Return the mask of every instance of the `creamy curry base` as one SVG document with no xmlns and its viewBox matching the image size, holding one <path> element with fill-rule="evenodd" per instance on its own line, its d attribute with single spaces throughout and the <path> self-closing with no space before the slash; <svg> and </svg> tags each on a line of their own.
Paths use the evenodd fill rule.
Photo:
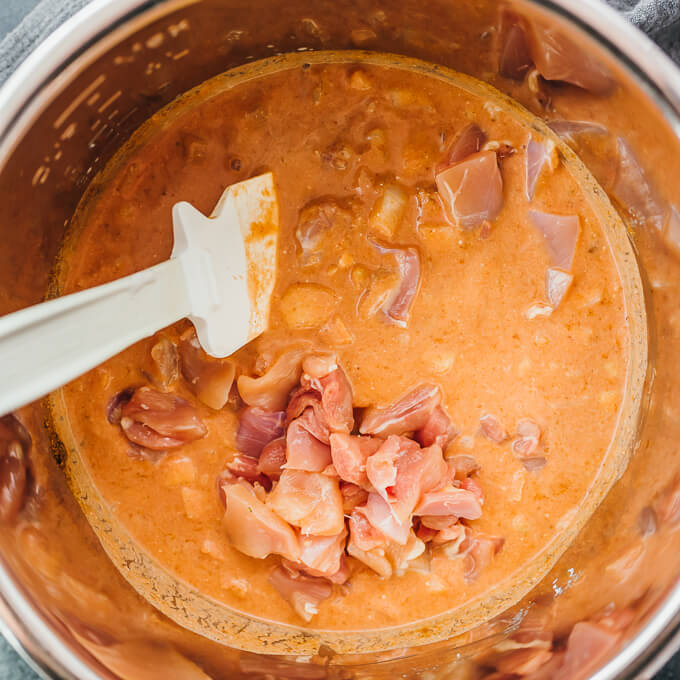
<svg viewBox="0 0 680 680">
<path fill-rule="evenodd" d="M 163 336 L 175 342 L 188 325 L 184 322 L 132 347 L 65 388 L 69 425 L 97 488 L 134 539 L 166 568 L 213 598 L 240 611 L 286 623 L 341 630 L 384 627 L 421 619 L 462 605 L 521 570 L 569 522 L 593 482 L 615 431 L 626 375 L 629 341 L 621 286 L 607 240 L 582 189 L 559 162 L 552 160 L 540 171 L 533 198 L 527 198 L 527 147 L 533 132 L 486 99 L 425 76 L 367 65 L 338 64 L 303 67 L 258 79 L 207 97 L 200 92 L 154 118 L 142 141 L 115 160 L 83 202 L 62 266 L 62 292 L 71 292 L 109 281 L 167 259 L 172 246 L 171 206 L 185 199 L 208 215 L 225 186 L 270 169 L 276 178 L 281 217 L 278 274 L 269 331 L 231 358 L 237 375 L 261 375 L 290 348 L 335 353 L 353 388 L 355 408 L 391 404 L 424 381 L 440 387 L 444 406 L 458 433 L 445 450 L 444 456 L 472 455 L 481 467 L 475 478 L 484 493 L 483 516 L 467 523 L 473 530 L 505 539 L 503 548 L 473 582 L 464 578 L 464 562 L 434 550 L 429 572 L 411 571 L 385 579 L 350 557 L 351 585 L 322 602 L 311 623 L 305 623 L 271 585 L 268 577 L 281 558 L 253 559 L 232 547 L 222 525 L 223 513 L 215 481 L 235 455 L 239 402 L 235 386 L 225 407 L 215 410 L 200 402 L 181 375 L 166 385 L 158 375 L 151 351 Z M 113 395 L 140 384 L 175 393 L 193 404 L 208 434 L 151 460 L 130 455 L 130 441 L 105 416 Z M 438 198 L 435 176 L 461 132 L 473 122 L 485 133 L 487 148 L 498 151 L 504 205 L 496 217 L 471 230 L 461 227 Z M 550 249 L 529 217 L 530 210 L 578 218 L 580 230 L 570 271 L 574 282 L 550 316 L 531 313 L 546 306 L 545 271 L 554 265 Z M 384 312 L 384 302 L 399 281 L 398 261 L 375 243 L 416 250 L 420 263 L 420 282 L 405 323 L 394 323 Z M 538 464 L 527 466 L 513 446 L 518 421 L 533 420 L 541 429 Z M 306 209 L 328 208 L 331 223 L 318 239 L 300 243 L 300 225 Z M 402 213 L 391 227 L 376 226 L 376 204 L 387 189 L 404 198 Z M 485 435 L 479 419 L 491 413 L 509 434 L 500 444 Z"/>
</svg>

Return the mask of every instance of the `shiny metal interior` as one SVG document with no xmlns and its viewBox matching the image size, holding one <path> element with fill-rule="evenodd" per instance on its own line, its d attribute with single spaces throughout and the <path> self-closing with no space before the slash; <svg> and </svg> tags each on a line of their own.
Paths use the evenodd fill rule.
<svg viewBox="0 0 680 680">
<path fill-rule="evenodd" d="M 320 49 L 379 49 L 439 63 L 483 79 L 489 68 L 481 48 L 489 36 L 475 35 L 478 59 L 471 58 L 474 45 L 461 45 L 466 33 L 456 20 L 457 4 L 449 0 L 385 2 L 381 0 L 352 1 L 254 0 L 248 4 L 231 0 L 97 0 L 52 35 L 25 63 L 0 92 L 0 231 L 4 240 L 0 255 L 0 313 L 7 313 L 42 300 L 49 282 L 49 275 L 73 210 L 90 180 L 142 121 L 186 90 L 227 69 L 279 53 Z M 474 662 L 510 631 L 530 605 L 531 598 L 493 622 L 458 639 L 388 654 L 339 658 L 322 649 L 315 659 L 264 657 L 220 649 L 216 642 L 181 640 L 181 632 L 168 633 L 171 624 L 155 625 L 152 649 L 169 659 L 170 644 L 203 668 L 208 675 L 187 674 L 180 677 L 370 678 L 409 677 L 475 678 L 485 675 Z M 0 530 L 0 614 L 3 634 L 47 677 L 85 679 L 170 677 L 165 669 L 135 673 L 92 653 L 92 635 L 65 623 L 60 607 L 59 583 L 47 584 L 8 528 Z M 632 103 L 643 100 L 646 123 L 657 126 L 656 144 L 669 154 L 680 145 L 680 73 L 660 51 L 612 11 L 594 1 L 547 0 L 539 3 L 513 2 L 515 9 L 540 14 L 613 67 Z M 592 676 L 596 678 L 649 677 L 680 644 L 680 539 L 671 532 L 654 588 L 647 594 L 639 616 L 621 640 L 616 654 Z M 648 415 L 633 464 L 598 512 L 601 526 L 617 527 L 617 509 L 635 498 L 640 505 L 651 504 L 668 490 L 679 467 L 647 476 L 647 451 L 679 435 L 678 424 L 663 409 L 664 395 L 675 390 L 673 357 L 663 351 L 665 337 L 673 330 L 657 312 L 650 297 L 650 311 L 656 315 L 656 362 Z M 536 592 L 533 599 L 565 584 L 561 580 L 575 567 L 587 582 L 602 565 L 577 543 Z M 497 2 L 469 2 L 491 23 L 496 15 Z M 347 33 L 347 17 L 364 23 L 374 38 Z M 380 34 L 370 21 L 381 13 L 389 15 L 394 30 Z M 49 554 L 60 554 L 59 536 L 41 548 Z M 614 560 L 621 545 L 600 544 L 598 559 L 610 549 Z M 83 549 L 93 550 L 94 536 L 84 531 Z M 659 188 L 672 201 L 672 177 L 667 177 L 668 185 Z M 636 149 L 643 164 L 653 149 Z M 116 648 L 98 639 L 96 648 Z M 581 541 L 593 540 L 586 527 Z M 282 18 L 269 25 L 267 15 Z M 52 474 L 61 474 L 52 462 Z"/>
</svg>

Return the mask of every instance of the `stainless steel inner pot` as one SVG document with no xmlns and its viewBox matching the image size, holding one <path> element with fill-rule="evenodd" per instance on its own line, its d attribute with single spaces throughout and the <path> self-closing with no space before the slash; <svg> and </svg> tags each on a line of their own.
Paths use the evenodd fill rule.
<svg viewBox="0 0 680 680">
<path fill-rule="evenodd" d="M 277 53 L 322 49 L 379 49 L 439 63 L 484 79 L 493 70 L 485 46 L 492 35 L 468 32 L 457 16 L 474 8 L 475 16 L 492 25 L 499 9 L 495 0 L 461 3 L 433 0 L 425 5 L 414 0 L 320 0 L 312 4 L 304 0 L 96 0 L 49 37 L 27 60 L 0 91 L 0 234 L 0 313 L 8 313 L 42 299 L 61 240 L 77 202 L 93 176 L 144 120 L 184 91 L 231 67 Z M 262 657 L 221 648 L 209 641 L 184 641 L 170 623 L 145 614 L 144 625 L 156 631 L 151 642 L 119 648 L 113 640 L 101 638 L 81 610 L 78 626 L 60 608 L 67 597 L 96 597 L 76 580 L 51 580 L 33 559 L 39 554 L 45 564 L 63 551 L 58 537 L 35 535 L 0 529 L 0 615 L 3 633 L 22 654 L 48 677 L 84 679 L 108 678 L 363 677 L 473 678 L 484 674 L 473 659 L 502 640 L 529 602 L 461 639 L 384 654 L 338 658 L 325 649 L 315 659 Z M 653 145 L 635 148 L 643 166 L 680 154 L 680 72 L 650 41 L 597 0 L 528 2 L 512 2 L 515 11 L 534 13 L 558 27 L 580 47 L 613 68 L 631 106 L 631 125 L 654 127 Z M 650 292 L 650 309 L 655 316 L 656 363 L 650 384 L 650 408 L 633 463 L 597 514 L 600 525 L 616 535 L 621 505 L 651 506 L 673 490 L 676 465 L 655 473 L 650 452 L 679 436 L 677 417 L 663 411 L 664 396 L 673 393 L 677 364 L 664 348 L 676 322 L 660 313 Z M 615 654 L 592 677 L 599 679 L 652 675 L 680 645 L 680 554 L 677 536 L 670 531 L 665 539 L 669 547 L 654 567 L 654 586 L 646 593 L 641 614 L 621 639 Z M 598 543 L 595 560 L 586 530 L 537 595 L 595 581 L 608 551 L 616 561 L 622 545 L 613 540 Z M 656 169 L 661 192 L 671 201 L 673 165 L 666 173 Z M 390 31 L 371 30 L 370 17 L 386 16 Z M 121 605 L 121 638 L 125 636 L 129 603 Z M 96 550 L 93 535 L 83 531 L 83 550 Z M 374 34 L 352 32 L 348 26 L 365 25 Z M 653 289 L 654 271 L 641 257 Z"/>
</svg>

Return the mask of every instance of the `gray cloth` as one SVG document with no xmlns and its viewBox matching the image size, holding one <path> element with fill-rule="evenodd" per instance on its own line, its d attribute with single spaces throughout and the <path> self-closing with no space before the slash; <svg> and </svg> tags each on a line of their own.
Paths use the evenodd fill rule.
<svg viewBox="0 0 680 680">
<path fill-rule="evenodd" d="M 21 660 L 7 642 L 0 635 L 0 677 L 4 680 L 38 680 L 38 675 Z"/>
<path fill-rule="evenodd" d="M 90 0 L 40 0 L 37 5 L 0 43 L 0 85 L 4 82 L 35 46 L 77 11 L 87 4 Z M 646 32 L 677 61 L 680 62 L 680 0 L 608 0 L 610 4 L 618 9 L 634 24 Z M 36 680 L 37 676 L 17 657 L 6 642 L 0 636 L 0 680 Z M 11 18 L 11 12 L 17 12 L 13 16 L 19 17 L 36 4 L 37 0 L 0 0 L 0 26 Z M 680 661 L 675 660 L 663 670 L 663 678 L 680 678 Z"/>
<path fill-rule="evenodd" d="M 676 62 L 680 62 L 680 0 L 608 0 L 609 4 L 618 9 L 634 24 L 651 36 Z"/>
<path fill-rule="evenodd" d="M 42 0 L 35 8 L 27 14 L 18 26 L 4 37 L 0 44 L 0 85 L 4 82 L 33 49 L 61 24 L 89 2 L 89 0 Z M 1 4 L 5 0 L 0 0 Z"/>
</svg>

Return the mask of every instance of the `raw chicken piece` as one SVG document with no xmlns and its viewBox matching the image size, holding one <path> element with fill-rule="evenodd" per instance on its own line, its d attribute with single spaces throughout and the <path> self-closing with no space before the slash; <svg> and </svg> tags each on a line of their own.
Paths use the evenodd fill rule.
<svg viewBox="0 0 680 680">
<path fill-rule="evenodd" d="M 334 536 L 340 533 L 344 527 L 344 518 L 342 497 L 340 493 L 338 480 L 323 474 L 285 469 L 278 483 L 266 499 L 267 507 L 289 523 L 300 528 L 302 535 Z"/>
<path fill-rule="evenodd" d="M 547 213 L 535 210 L 529 210 L 529 216 L 532 222 L 542 235 L 554 266 L 567 271 L 571 270 L 573 260 L 580 231 L 579 216 L 572 215 L 566 216 Z"/>
<path fill-rule="evenodd" d="M 347 535 L 347 530 L 343 527 L 342 531 L 334 536 L 300 536 L 301 551 L 299 561 L 307 575 L 331 578 L 338 574 L 342 569 Z"/>
<path fill-rule="evenodd" d="M 302 470 L 310 472 L 321 472 L 332 463 L 330 446 L 317 439 L 310 431 L 310 427 L 307 421 L 314 419 L 313 410 L 309 407 L 301 416 L 290 423 L 286 435 L 286 462 L 284 467 L 287 469 Z"/>
<path fill-rule="evenodd" d="M 366 465 L 366 471 L 368 479 L 373 488 L 387 501 L 387 490 L 393 491 L 397 481 L 398 471 L 397 464 L 400 459 L 409 452 L 414 452 L 420 449 L 419 445 L 409 438 L 395 435 L 390 435 L 381 445 L 374 454 L 367 458 Z"/>
<path fill-rule="evenodd" d="M 554 674 L 554 680 L 574 680 L 587 677 L 604 659 L 608 653 L 612 651 L 621 636 L 621 632 L 615 632 L 597 624 L 588 621 L 575 624 L 568 638 L 566 652 L 561 668 Z"/>
<path fill-rule="evenodd" d="M 235 439 L 237 448 L 241 453 L 257 458 L 266 444 L 280 437 L 284 432 L 285 413 L 281 411 L 267 411 L 255 406 L 250 406 L 241 410 L 239 414 L 239 424 Z"/>
<path fill-rule="evenodd" d="M 521 420 L 517 423 L 516 430 L 517 437 L 513 440 L 512 447 L 513 452 L 523 458 L 529 458 L 537 450 L 542 434 L 541 428 L 533 421 L 527 418 Z"/>
<path fill-rule="evenodd" d="M 366 473 L 366 461 L 382 444 L 383 440 L 375 437 L 365 436 L 357 436 L 339 433 L 333 433 L 330 437 L 330 444 L 332 461 L 340 478 L 361 487 L 369 487 L 369 482 Z"/>
<path fill-rule="evenodd" d="M 479 499 L 475 493 L 468 490 L 448 485 L 441 489 L 425 493 L 415 509 L 415 515 L 453 516 L 470 520 L 481 518 L 482 511 Z"/>
<path fill-rule="evenodd" d="M 483 435 L 490 440 L 498 444 L 504 443 L 508 436 L 506 430 L 498 419 L 493 414 L 485 414 L 480 419 L 480 428 Z"/>
<path fill-rule="evenodd" d="M 301 415 L 308 407 L 312 407 L 319 424 L 327 433 L 334 432 L 348 433 L 352 430 L 354 423 L 352 403 L 352 388 L 343 370 L 338 367 L 325 376 L 321 377 L 313 377 L 306 374 L 302 375 L 300 387 L 294 391 L 286 410 L 286 414 L 289 421 Z M 317 432 L 321 440 L 328 444 L 328 434 L 322 436 Z"/>
<path fill-rule="evenodd" d="M 346 516 L 349 516 L 357 506 L 365 505 L 368 499 L 368 491 L 365 489 L 352 483 L 346 482 L 340 482 L 340 489 L 343 499 L 343 510 Z"/>
<path fill-rule="evenodd" d="M 471 535 L 464 563 L 464 577 L 467 582 L 471 582 L 475 581 L 483 570 L 489 565 L 493 558 L 502 548 L 505 542 L 503 538 L 491 537 L 481 534 Z"/>
<path fill-rule="evenodd" d="M 480 504 L 483 505 L 484 501 L 484 496 L 483 491 L 481 487 L 477 481 L 474 478 L 468 477 L 466 479 L 462 480 L 460 484 L 460 488 L 470 492 L 474 494 L 477 498 Z"/>
<path fill-rule="evenodd" d="M 667 220 L 669 211 L 668 207 L 659 197 L 656 191 L 638 160 L 631 146 L 623 138 L 618 138 L 617 147 L 619 158 L 615 184 L 613 190 L 614 195 L 619 203 L 638 220 L 647 221 L 660 231 L 662 231 Z"/>
<path fill-rule="evenodd" d="M 554 143 L 550 140 L 546 140 L 543 142 L 536 141 L 533 137 L 528 141 L 526 156 L 526 196 L 529 201 L 533 200 L 537 184 L 540 176 L 545 166 L 553 170 L 557 163 L 557 156 Z"/>
<path fill-rule="evenodd" d="M 333 199 L 326 198 L 314 201 L 307 205 L 301 210 L 295 235 L 300 246 L 303 259 L 308 261 L 311 257 L 320 252 L 333 233 L 338 234 L 346 232 L 352 226 L 352 213 Z"/>
<path fill-rule="evenodd" d="M 385 536 L 396 543 L 404 545 L 408 539 L 410 528 L 410 519 L 403 522 L 398 521 L 393 514 L 390 504 L 386 501 L 378 493 L 369 493 L 367 503 L 364 510 L 366 517 L 373 527 Z"/>
<path fill-rule="evenodd" d="M 327 375 L 318 379 L 321 387 L 321 402 L 326 417 L 326 421 L 331 432 L 349 433 L 353 428 L 354 422 L 352 402 L 353 398 L 352 388 L 344 371 L 338 367 Z"/>
<path fill-rule="evenodd" d="M 257 466 L 258 472 L 265 475 L 272 480 L 279 480 L 283 466 L 286 461 L 286 442 L 285 438 L 281 437 L 269 443 L 263 448 L 259 458 Z"/>
<path fill-rule="evenodd" d="M 438 387 L 430 384 L 423 384 L 407 394 L 394 404 L 386 407 L 372 407 L 365 410 L 360 427 L 361 434 L 371 434 L 379 436 L 399 435 L 421 429 L 426 425 L 433 411 L 441 403 L 441 393 Z"/>
<path fill-rule="evenodd" d="M 269 581 L 277 591 L 292 607 L 299 616 L 308 622 L 318 613 L 318 605 L 332 594 L 332 586 L 326 579 L 293 574 L 280 565 L 270 574 Z"/>
<path fill-rule="evenodd" d="M 460 454 L 448 460 L 449 465 L 453 466 L 453 479 L 461 481 L 480 470 L 480 466 L 477 460 L 472 456 L 465 454 Z"/>
<path fill-rule="evenodd" d="M 411 307 L 419 289 L 421 274 L 420 256 L 415 248 L 407 248 L 403 249 L 395 249 L 394 253 L 397 261 L 400 278 L 399 286 L 383 308 L 387 317 L 402 327 L 406 327 L 410 314 Z"/>
<path fill-rule="evenodd" d="M 171 393 L 159 392 L 149 387 L 139 387 L 120 410 L 120 426 L 127 438 L 132 442 L 147 449 L 160 450 L 177 447 L 207 435 L 207 429 L 199 417 L 195 408 L 187 401 Z"/>
<path fill-rule="evenodd" d="M 450 442 L 458 434 L 448 415 L 440 404 L 431 413 L 424 426 L 415 432 L 415 438 L 423 447 L 427 447 L 436 444 L 444 451 Z"/>
<path fill-rule="evenodd" d="M 501 40 L 499 55 L 498 71 L 500 75 L 519 81 L 523 80 L 533 64 L 525 29 L 519 17 L 510 11 L 502 11 L 499 33 Z"/>
<path fill-rule="evenodd" d="M 282 519 L 261 501 L 257 497 L 252 487 L 244 481 L 223 486 L 226 502 L 226 507 L 223 523 L 227 536 L 235 548 L 247 555 L 257 558 L 264 558 L 271 554 L 278 554 L 293 561 L 299 561 L 300 547 L 297 536 L 289 524 Z"/>
<path fill-rule="evenodd" d="M 548 126 L 557 134 L 569 142 L 573 142 L 575 136 L 582 134 L 604 135 L 609 133 L 608 128 L 596 122 L 584 121 L 575 121 L 558 119 L 548 122 Z"/>
<path fill-rule="evenodd" d="M 437 171 L 443 170 L 458 162 L 464 160 L 470 156 L 481 151 L 482 147 L 486 141 L 486 135 L 476 123 L 469 123 L 460 133 L 449 150 L 445 160 L 437 169 Z"/>
<path fill-rule="evenodd" d="M 427 545 L 410 530 L 403 544 L 389 542 L 383 547 L 378 547 L 368 550 L 362 550 L 355 544 L 351 536 L 347 549 L 348 553 L 363 563 L 384 578 L 388 578 L 394 573 L 401 574 L 409 567 L 411 562 L 422 556 Z"/>
<path fill-rule="evenodd" d="M 353 543 L 360 549 L 364 551 L 369 551 L 385 545 L 388 539 L 382 532 L 373 526 L 367 516 L 366 507 L 358 507 L 353 510 L 349 520 L 350 537 Z"/>
<path fill-rule="evenodd" d="M 226 466 L 227 471 L 236 478 L 244 479 L 249 482 L 257 482 L 267 489 L 271 488 L 271 481 L 261 473 L 259 469 L 258 460 L 249 456 L 243 454 L 237 453 L 231 461 Z"/>
<path fill-rule="evenodd" d="M 534 19 L 529 24 L 528 34 L 531 56 L 537 70 L 546 80 L 567 82 L 597 94 L 606 94 L 612 91 L 616 84 L 609 69 L 592 55 L 589 49 L 580 45 L 552 26 Z"/>
<path fill-rule="evenodd" d="M 458 553 L 461 545 L 465 539 L 466 535 L 466 531 L 464 526 L 456 523 L 439 530 L 433 540 L 433 544 L 438 545 L 446 545 L 447 550 L 446 553 L 449 558 Z"/>
<path fill-rule="evenodd" d="M 419 500 L 425 493 L 438 486 L 443 485 L 448 476 L 448 466 L 444 460 L 440 447 L 436 445 L 422 449 L 412 440 L 392 434 L 374 455 L 368 458 L 366 465 L 368 479 L 381 497 L 388 503 L 396 521 L 401 525 L 410 526 L 411 516 Z"/>
<path fill-rule="evenodd" d="M 450 218 L 463 229 L 473 229 L 479 226 L 485 221 L 493 221 L 503 208 L 503 182 L 495 151 L 481 151 L 437 173 L 435 177 L 436 184 Z"/>
</svg>

